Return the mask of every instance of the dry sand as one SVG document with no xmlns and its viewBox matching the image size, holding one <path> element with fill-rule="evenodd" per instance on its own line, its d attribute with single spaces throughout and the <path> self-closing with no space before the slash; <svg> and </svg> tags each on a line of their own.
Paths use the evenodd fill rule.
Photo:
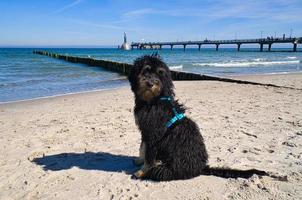
<svg viewBox="0 0 302 200">
<path fill-rule="evenodd" d="M 200 176 L 193 179 L 158 183 L 149 181 L 132 180 L 130 174 L 137 169 L 132 163 L 133 157 L 137 156 L 140 142 L 140 134 L 135 125 L 133 114 L 133 96 L 129 87 L 114 90 L 72 95 L 0 105 L 0 199 L 123 199 L 302 199 L 302 90 L 297 90 L 209 81 L 175 82 L 177 98 L 188 107 L 187 115 L 196 121 L 202 131 L 210 157 L 209 162 L 210 166 L 226 166 L 239 169 L 255 168 L 288 177 L 286 182 L 267 177 L 259 177 L 255 175 L 249 179 L 226 179 L 213 176 Z M 246 77 L 254 81 L 270 82 L 302 88 L 302 74 Z"/>
</svg>

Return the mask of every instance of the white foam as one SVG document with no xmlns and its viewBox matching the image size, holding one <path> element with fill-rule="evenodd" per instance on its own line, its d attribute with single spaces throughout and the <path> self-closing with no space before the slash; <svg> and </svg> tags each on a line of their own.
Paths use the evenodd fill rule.
<svg viewBox="0 0 302 200">
<path fill-rule="evenodd" d="M 293 56 L 288 56 L 287 59 L 297 59 L 297 57 Z"/>
<path fill-rule="evenodd" d="M 178 70 L 183 68 L 183 65 L 172 65 L 174 66 L 169 66 L 169 68 L 174 70 Z"/>
<path fill-rule="evenodd" d="M 259 66 L 276 65 L 293 64 L 298 64 L 301 62 L 298 60 L 292 60 L 290 61 L 260 61 L 242 62 L 234 62 L 216 63 L 193 63 L 194 66 L 198 66 L 209 67 L 209 66 L 216 67 L 242 67 L 255 66 Z"/>
<path fill-rule="evenodd" d="M 259 62 L 260 61 L 265 61 L 265 59 L 261 58 L 257 58 L 255 59 L 252 60 Z"/>
</svg>

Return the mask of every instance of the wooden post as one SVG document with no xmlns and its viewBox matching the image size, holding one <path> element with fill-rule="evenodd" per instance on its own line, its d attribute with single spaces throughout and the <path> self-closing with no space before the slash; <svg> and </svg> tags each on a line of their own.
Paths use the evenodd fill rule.
<svg viewBox="0 0 302 200">
<path fill-rule="evenodd" d="M 239 42 L 237 45 L 237 51 L 240 51 L 240 48 L 241 44 Z"/>
<path fill-rule="evenodd" d="M 268 51 L 272 51 L 271 50 L 272 43 L 270 43 L 268 47 Z"/>
<path fill-rule="evenodd" d="M 294 43 L 293 50 L 293 52 L 296 52 L 297 50 L 297 43 Z"/>
</svg>

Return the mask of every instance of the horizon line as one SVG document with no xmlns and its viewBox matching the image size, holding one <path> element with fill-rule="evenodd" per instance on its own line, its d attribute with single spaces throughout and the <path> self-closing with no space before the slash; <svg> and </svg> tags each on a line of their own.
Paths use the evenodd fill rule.
<svg viewBox="0 0 302 200">
<path fill-rule="evenodd" d="M 119 48 L 117 47 L 121 45 L 0 45 L 0 48 L 51 48 L 77 48 L 114 48 L 118 49 Z M 254 45 L 256 44 L 246 44 L 246 45 L 241 47 L 241 49 L 254 48 L 259 48 Z M 233 44 L 224 44 L 227 46 L 222 47 L 219 48 L 222 49 L 237 49 L 237 47 L 235 46 L 228 46 Z M 279 49 L 288 48 L 292 49 L 292 47 L 288 44 L 280 44 L 285 46 L 283 47 L 274 47 L 274 49 Z M 200 49 L 209 49 L 216 48 L 211 44 L 201 45 L 206 47 Z M 195 45 L 189 45 L 185 48 L 188 49 L 195 49 L 197 48 L 193 46 Z M 180 45 L 174 45 L 176 46 L 172 49 L 182 49 L 184 48 Z M 170 47 L 162 47 L 162 49 L 170 49 Z M 297 49 L 299 49 L 302 47 L 297 46 Z M 136 50 L 136 48 L 132 49 L 135 50 Z M 155 49 L 158 50 L 160 49 Z"/>
</svg>

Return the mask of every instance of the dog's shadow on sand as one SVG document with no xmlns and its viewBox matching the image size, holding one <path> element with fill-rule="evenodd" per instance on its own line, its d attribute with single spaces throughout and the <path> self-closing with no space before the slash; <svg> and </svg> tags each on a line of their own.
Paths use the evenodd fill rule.
<svg viewBox="0 0 302 200">
<path fill-rule="evenodd" d="M 52 155 L 46 155 L 40 158 L 36 158 L 32 160 L 35 164 L 43 166 L 43 169 L 46 170 L 56 171 L 69 169 L 73 167 L 77 167 L 81 169 L 90 170 L 100 170 L 110 172 L 124 172 L 128 174 L 134 173 L 138 168 L 133 162 L 136 157 L 127 156 L 123 155 L 116 155 L 104 152 L 87 152 L 83 153 L 64 153 Z"/>
</svg>

